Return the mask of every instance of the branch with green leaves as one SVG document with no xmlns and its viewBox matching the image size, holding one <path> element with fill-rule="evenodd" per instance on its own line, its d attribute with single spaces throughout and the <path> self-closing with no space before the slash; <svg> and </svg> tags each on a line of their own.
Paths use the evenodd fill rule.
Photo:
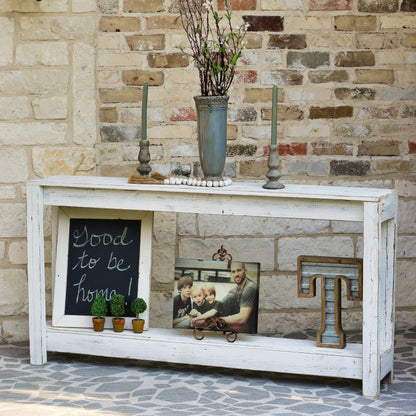
<svg viewBox="0 0 416 416">
<path fill-rule="evenodd" d="M 234 28 L 232 24 L 232 14 L 227 0 L 225 2 L 225 12 L 222 16 L 214 9 L 212 0 L 177 0 L 181 21 L 190 45 L 192 53 L 183 52 L 192 57 L 199 72 L 201 95 L 206 96 L 226 95 L 231 86 L 235 73 L 235 68 L 245 46 L 244 40 L 249 24 L 244 24 Z"/>
</svg>

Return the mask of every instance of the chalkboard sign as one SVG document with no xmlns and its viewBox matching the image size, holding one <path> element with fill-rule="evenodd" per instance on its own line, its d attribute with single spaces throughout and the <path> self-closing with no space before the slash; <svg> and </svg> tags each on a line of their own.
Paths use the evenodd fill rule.
<svg viewBox="0 0 416 416">
<path fill-rule="evenodd" d="M 116 293 L 126 296 L 126 317 L 134 317 L 130 307 L 132 299 L 140 296 L 149 302 L 151 242 L 151 214 L 147 212 L 81 209 L 60 207 L 58 218 L 58 233 L 55 284 L 53 308 L 53 326 L 91 326 L 91 305 L 97 295 L 103 295 L 109 304 L 111 296 Z M 128 328 L 131 321 L 126 321 Z"/>
<path fill-rule="evenodd" d="M 118 293 L 126 297 L 126 316 L 134 316 L 129 306 L 137 294 L 139 272 L 138 267 L 140 240 L 140 231 L 141 221 L 114 219 L 73 219 L 70 222 L 68 257 L 67 282 L 65 306 L 65 314 L 74 315 L 91 315 L 90 307 L 97 295 L 103 295 L 108 303 L 113 294 Z"/>
</svg>

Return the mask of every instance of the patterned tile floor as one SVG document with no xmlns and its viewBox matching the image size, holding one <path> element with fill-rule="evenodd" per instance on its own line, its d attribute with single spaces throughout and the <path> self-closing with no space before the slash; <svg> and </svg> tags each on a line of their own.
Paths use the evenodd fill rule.
<svg viewBox="0 0 416 416">
<path fill-rule="evenodd" d="M 87 416 L 96 415 L 119 416 L 124 415 L 165 416 L 280 415 L 294 416 L 313 415 L 350 416 L 366 415 L 375 416 L 416 416 L 416 328 L 396 331 L 395 376 L 393 384 L 382 384 L 380 397 L 374 399 L 361 396 L 361 382 L 331 378 L 306 377 L 192 366 L 187 366 L 109 359 L 67 354 L 49 353 L 47 366 L 30 366 L 28 344 L 0 344 L 0 416 Z M 311 334 L 293 334 L 298 337 L 307 337 Z"/>
</svg>

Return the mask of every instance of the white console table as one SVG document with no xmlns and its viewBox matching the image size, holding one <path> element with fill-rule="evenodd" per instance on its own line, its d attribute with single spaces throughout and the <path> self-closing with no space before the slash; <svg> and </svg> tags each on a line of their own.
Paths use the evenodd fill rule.
<svg viewBox="0 0 416 416">
<path fill-rule="evenodd" d="M 27 187 L 28 225 L 28 260 L 30 343 L 31 363 L 37 365 L 47 363 L 47 351 L 52 351 L 193 364 L 204 364 L 208 362 L 216 366 L 309 375 L 342 377 L 362 380 L 364 396 L 378 396 L 381 380 L 388 375 L 392 378 L 394 338 L 394 296 L 397 193 L 387 189 L 299 185 L 287 185 L 283 190 L 264 190 L 262 184 L 240 182 L 224 188 L 206 188 L 165 185 L 144 185 L 128 184 L 127 179 L 103 177 L 71 177 L 57 176 L 29 182 Z M 314 341 L 284 339 L 240 334 L 236 343 L 227 343 L 222 335 L 211 334 L 202 341 L 194 340 L 191 333 L 177 330 L 151 328 L 140 335 L 127 331 L 118 335 L 109 330 L 95 334 L 92 329 L 54 327 L 46 322 L 43 218 L 45 206 L 62 207 L 107 208 L 121 210 L 178 212 L 191 213 L 353 221 L 362 221 L 364 225 L 363 274 L 363 344 L 348 344 L 346 349 L 319 348 Z"/>
</svg>

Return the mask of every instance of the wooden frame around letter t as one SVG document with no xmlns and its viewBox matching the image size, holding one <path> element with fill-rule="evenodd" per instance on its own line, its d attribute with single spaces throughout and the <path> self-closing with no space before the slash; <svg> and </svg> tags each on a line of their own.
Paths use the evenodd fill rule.
<svg viewBox="0 0 416 416">
<path fill-rule="evenodd" d="M 345 332 L 342 327 L 341 318 L 341 281 L 345 281 L 347 290 L 347 300 L 362 300 L 363 274 L 363 264 L 362 259 L 350 258 L 299 256 L 297 260 L 298 286 L 298 297 L 306 297 L 311 298 L 316 295 L 316 280 L 321 277 L 321 327 L 317 334 L 317 347 L 345 348 L 346 344 Z"/>
</svg>

